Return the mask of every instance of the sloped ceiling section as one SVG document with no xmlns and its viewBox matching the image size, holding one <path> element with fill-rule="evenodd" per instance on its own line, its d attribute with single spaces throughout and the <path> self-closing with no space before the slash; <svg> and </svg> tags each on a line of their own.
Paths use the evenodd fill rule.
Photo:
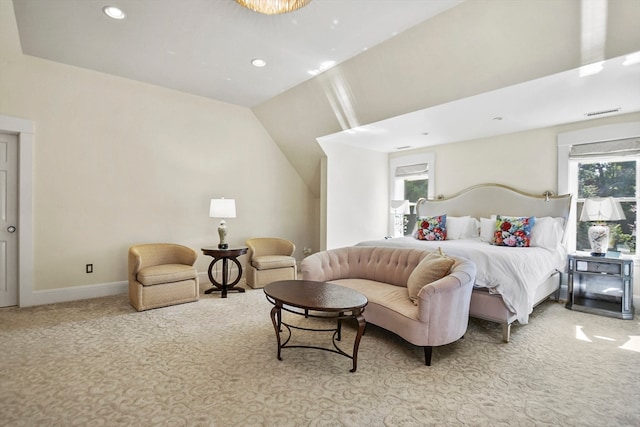
<svg viewBox="0 0 640 427">
<path fill-rule="evenodd" d="M 300 85 L 253 108 L 256 115 L 314 193 L 320 195 L 320 161 L 324 154 L 316 142 L 317 138 L 413 112 L 447 104 L 448 120 L 452 126 L 463 127 L 465 123 L 465 108 L 456 108 L 457 101 L 573 70 L 577 83 L 579 67 L 593 62 L 594 58 L 609 59 L 640 51 L 640 27 L 635 24 L 640 18 L 640 2 L 629 0 L 606 2 L 605 21 L 606 32 L 600 31 L 600 43 L 586 43 L 596 24 L 584 19 L 580 2 L 576 1 L 471 1 L 448 10 Z M 579 99 L 565 99 L 552 92 L 547 97 L 536 95 L 536 109 L 560 105 L 566 109 L 575 108 L 582 119 L 589 120 Z M 533 127 L 526 110 L 517 112 L 524 119 L 521 130 Z M 487 104 L 487 114 L 491 116 L 508 114 L 495 106 Z M 637 98 L 639 94 L 632 78 L 627 97 Z M 553 125 L 539 122 L 534 126 L 541 127 Z M 611 114 L 623 114 L 631 112 L 623 110 Z M 438 143 L 455 142 L 444 139 Z M 607 104 L 602 109 L 613 107 Z M 473 139 L 473 134 L 464 136 Z"/>
<path fill-rule="evenodd" d="M 230 0 L 120 0 L 112 2 L 104 0 L 14 0 L 23 53 L 30 55 L 178 90 L 241 106 L 252 107 L 311 78 L 330 61 L 339 63 L 461 2 L 457 0 L 320 0 L 294 12 L 278 15 L 266 15 L 254 12 Z M 125 20 L 108 19 L 101 9 L 108 4 L 116 5 L 125 13 Z M 250 64 L 255 57 L 266 61 L 266 66 L 257 68 Z"/>
</svg>

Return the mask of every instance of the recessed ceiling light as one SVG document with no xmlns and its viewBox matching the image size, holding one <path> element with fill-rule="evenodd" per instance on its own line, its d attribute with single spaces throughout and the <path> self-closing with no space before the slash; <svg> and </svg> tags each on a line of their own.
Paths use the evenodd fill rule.
<svg viewBox="0 0 640 427">
<path fill-rule="evenodd" d="M 125 18 L 126 16 L 124 12 L 119 8 L 115 6 L 106 6 L 101 10 L 108 16 L 113 19 L 117 19 L 120 20 Z"/>
<path fill-rule="evenodd" d="M 263 59 L 256 58 L 251 61 L 252 65 L 253 65 L 256 67 L 262 67 L 266 66 L 266 61 L 262 60 Z"/>
</svg>

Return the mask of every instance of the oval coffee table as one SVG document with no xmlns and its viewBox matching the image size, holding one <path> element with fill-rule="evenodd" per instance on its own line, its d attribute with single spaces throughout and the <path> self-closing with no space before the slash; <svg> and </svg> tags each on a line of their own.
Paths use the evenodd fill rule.
<svg viewBox="0 0 640 427">
<path fill-rule="evenodd" d="M 263 288 L 267 298 L 274 306 L 271 312 L 271 318 L 275 329 L 277 341 L 277 359 L 282 361 L 281 352 L 282 348 L 312 348 L 337 353 L 352 359 L 353 366 L 350 372 L 355 372 L 357 368 L 357 355 L 360 341 L 364 331 L 366 323 L 362 314 L 368 301 L 364 295 L 352 289 L 331 283 L 303 280 L 286 280 L 270 283 Z M 330 348 L 302 345 L 287 345 L 291 337 L 291 328 L 310 331 L 334 331 L 332 342 L 334 348 Z M 325 319 L 329 317 L 337 320 L 336 328 L 326 329 L 311 329 L 284 323 L 282 319 L 282 310 L 307 317 L 321 318 Z M 348 319 L 356 319 L 358 327 L 351 356 L 339 348 L 336 342 L 341 340 L 341 331 L 342 321 Z M 285 341 L 281 342 L 282 324 L 287 328 L 289 335 Z"/>
</svg>

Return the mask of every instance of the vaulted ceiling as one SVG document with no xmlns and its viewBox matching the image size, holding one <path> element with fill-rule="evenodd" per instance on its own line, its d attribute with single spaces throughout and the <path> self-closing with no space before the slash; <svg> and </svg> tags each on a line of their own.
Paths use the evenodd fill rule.
<svg viewBox="0 0 640 427">
<path fill-rule="evenodd" d="M 317 138 L 388 152 L 490 136 L 640 111 L 640 65 L 637 61 L 640 48 L 640 32 L 630 23 L 640 19 L 640 3 L 634 0 L 611 2 L 546 1 L 380 0 L 313 0 L 308 6 L 289 14 L 266 16 L 245 9 L 232 0 L 117 0 L 13 0 L 23 53 L 251 108 L 314 193 L 319 191 L 318 166 L 322 153 L 316 142 Z M 113 3 L 123 9 L 127 19 L 113 21 L 102 12 L 103 7 Z M 579 66 L 605 61 L 598 73 L 590 74 Z M 250 62 L 258 57 L 267 63 L 265 67 L 255 67 Z M 587 10 L 586 5 L 605 5 L 604 9 Z"/>
</svg>

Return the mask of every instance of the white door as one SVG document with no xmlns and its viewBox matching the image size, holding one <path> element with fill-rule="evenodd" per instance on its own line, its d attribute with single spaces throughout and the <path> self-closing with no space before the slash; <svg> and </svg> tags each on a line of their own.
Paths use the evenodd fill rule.
<svg viewBox="0 0 640 427">
<path fill-rule="evenodd" d="M 18 158 L 18 140 L 16 135 L 0 133 L 0 307 L 18 305 L 18 277 L 17 273 L 18 267 L 18 226 L 17 222 L 18 216 L 17 198 Z"/>
</svg>

